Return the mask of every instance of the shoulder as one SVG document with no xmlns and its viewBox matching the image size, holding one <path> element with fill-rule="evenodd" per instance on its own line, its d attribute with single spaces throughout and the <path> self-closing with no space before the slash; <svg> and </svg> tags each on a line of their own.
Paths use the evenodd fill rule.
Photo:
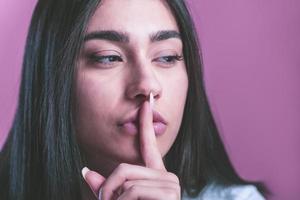
<svg viewBox="0 0 300 200">
<path fill-rule="evenodd" d="M 209 185 L 208 185 L 201 191 L 197 197 L 193 198 L 188 197 L 185 193 L 182 199 L 183 200 L 217 200 L 215 199 L 222 200 L 264 200 L 266 199 L 262 196 L 254 185 L 235 185 L 226 187 L 212 184 L 211 184 Z"/>
</svg>

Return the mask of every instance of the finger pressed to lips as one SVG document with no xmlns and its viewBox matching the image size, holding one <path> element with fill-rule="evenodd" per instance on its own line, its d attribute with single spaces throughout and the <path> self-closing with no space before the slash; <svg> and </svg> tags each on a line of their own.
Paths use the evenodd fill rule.
<svg viewBox="0 0 300 200">
<path fill-rule="evenodd" d="M 92 177 L 90 180 L 85 179 L 89 182 L 97 182 L 97 184 L 91 184 L 91 187 L 95 193 L 98 193 L 101 186 L 101 199 L 109 199 L 113 198 L 118 191 L 123 185 L 126 181 L 138 181 L 139 185 L 134 185 L 135 188 L 140 187 L 145 189 L 148 188 L 148 190 L 144 193 L 140 193 L 141 191 L 136 192 L 131 189 L 125 190 L 121 197 L 127 197 L 132 195 L 137 197 L 145 195 L 151 190 L 157 190 L 157 188 L 160 188 L 160 192 L 168 190 L 176 191 L 178 192 L 179 181 L 176 175 L 166 171 L 163 161 L 162 156 L 159 150 L 157 143 L 157 139 L 154 130 L 153 123 L 153 117 L 149 102 L 145 101 L 140 108 L 139 117 L 140 146 L 141 155 L 144 161 L 145 166 L 141 166 L 122 163 L 112 172 L 108 178 L 104 181 L 100 174 L 97 178 L 101 178 L 101 181 L 94 181 Z M 165 188 L 167 184 L 171 187 Z M 126 185 L 134 182 L 127 182 Z"/>
<path fill-rule="evenodd" d="M 146 167 L 153 168 L 153 169 L 166 170 L 163 162 L 161 153 L 160 152 L 157 144 L 156 137 L 154 131 L 153 122 L 152 124 L 153 118 L 152 111 L 150 107 L 150 103 L 147 101 L 145 101 L 142 106 L 140 110 L 140 117 L 139 121 L 140 133 L 140 148 L 141 154 L 145 163 Z"/>
</svg>

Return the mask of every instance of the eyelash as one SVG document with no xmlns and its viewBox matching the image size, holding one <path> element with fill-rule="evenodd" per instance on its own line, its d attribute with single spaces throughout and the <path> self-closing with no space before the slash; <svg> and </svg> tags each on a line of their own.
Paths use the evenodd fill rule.
<svg viewBox="0 0 300 200">
<path fill-rule="evenodd" d="M 165 64 L 169 65 L 174 64 L 179 61 L 182 61 L 183 60 L 183 56 L 175 55 L 167 55 L 169 56 L 165 56 L 159 57 L 154 59 L 154 61 L 163 62 Z M 161 61 L 160 61 L 161 59 L 165 59 Z"/>
<path fill-rule="evenodd" d="M 92 61 L 96 63 L 99 63 L 105 65 L 111 65 L 116 62 L 121 62 L 124 60 L 118 55 L 112 55 L 102 56 L 94 55 L 90 55 L 89 58 Z M 153 59 L 153 61 L 158 62 L 160 62 L 164 64 L 165 65 L 174 65 L 176 62 L 181 61 L 183 60 L 183 56 L 177 55 L 170 55 L 166 56 L 163 56 Z"/>
<path fill-rule="evenodd" d="M 113 61 L 114 62 L 122 62 L 123 60 L 120 56 L 116 55 L 99 56 L 97 55 L 90 55 L 89 57 L 91 61 L 102 64 L 107 65 L 111 65 Z M 105 59 L 106 61 L 103 60 Z M 111 62 L 109 63 L 106 62 Z"/>
</svg>

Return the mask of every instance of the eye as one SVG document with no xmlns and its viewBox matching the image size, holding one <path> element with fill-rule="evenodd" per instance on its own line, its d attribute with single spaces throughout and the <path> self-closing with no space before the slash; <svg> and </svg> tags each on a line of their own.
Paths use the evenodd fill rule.
<svg viewBox="0 0 300 200">
<path fill-rule="evenodd" d="M 110 65 L 117 62 L 121 62 L 124 60 L 120 57 L 122 56 L 116 55 L 97 55 L 93 54 L 95 55 L 90 55 L 89 57 L 91 61 L 106 65 Z"/>
<path fill-rule="evenodd" d="M 167 55 L 165 56 L 161 56 L 154 59 L 153 61 L 165 66 L 170 66 L 174 65 L 179 61 L 183 60 L 183 56 L 175 55 Z"/>
</svg>

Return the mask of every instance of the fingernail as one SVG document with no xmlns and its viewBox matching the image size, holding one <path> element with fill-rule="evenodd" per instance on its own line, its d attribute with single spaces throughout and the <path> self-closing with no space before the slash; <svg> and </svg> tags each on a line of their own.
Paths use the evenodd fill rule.
<svg viewBox="0 0 300 200">
<path fill-rule="evenodd" d="M 151 91 L 149 97 L 150 107 L 152 111 L 154 107 L 154 99 L 153 94 Z"/>
<path fill-rule="evenodd" d="M 82 172 L 82 175 L 85 180 L 86 176 L 86 175 L 88 171 L 91 171 L 86 167 L 84 167 L 81 172 Z"/>
</svg>

